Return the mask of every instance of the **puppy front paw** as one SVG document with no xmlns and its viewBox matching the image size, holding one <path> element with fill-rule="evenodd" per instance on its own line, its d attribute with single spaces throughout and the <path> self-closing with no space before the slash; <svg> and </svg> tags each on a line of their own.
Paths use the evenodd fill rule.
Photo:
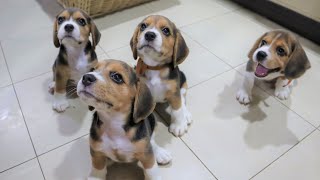
<svg viewBox="0 0 320 180">
<path fill-rule="evenodd" d="M 52 107 L 54 107 L 52 108 L 58 112 L 62 112 L 66 110 L 69 106 L 69 103 L 66 98 L 64 94 L 61 94 L 55 93 Z"/>
<path fill-rule="evenodd" d="M 169 128 L 169 131 L 177 137 L 180 137 L 186 133 L 188 129 L 188 123 L 187 119 L 183 120 L 174 122 L 172 122 Z"/>
<path fill-rule="evenodd" d="M 288 87 L 278 87 L 280 88 L 276 88 L 275 91 L 275 96 L 279 98 L 280 100 L 284 100 L 288 99 L 288 98 L 290 94 L 290 88 Z"/>
<path fill-rule="evenodd" d="M 242 104 L 246 105 L 250 103 L 252 98 L 251 97 L 245 90 L 241 89 L 239 90 L 238 91 L 236 97 L 240 104 Z"/>
<path fill-rule="evenodd" d="M 170 162 L 172 159 L 171 153 L 167 150 L 163 148 L 159 147 L 155 150 L 155 155 L 157 163 L 163 165 L 170 163 Z"/>
</svg>

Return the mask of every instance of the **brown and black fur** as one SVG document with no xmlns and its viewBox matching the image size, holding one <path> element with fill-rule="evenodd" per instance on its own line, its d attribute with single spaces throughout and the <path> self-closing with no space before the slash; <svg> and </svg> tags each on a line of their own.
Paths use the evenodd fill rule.
<svg viewBox="0 0 320 180">
<path fill-rule="evenodd" d="M 155 119 L 152 113 L 155 106 L 152 95 L 142 79 L 136 76 L 135 72 L 130 66 L 123 62 L 114 60 L 106 60 L 98 63 L 92 72 L 85 74 L 78 84 L 77 90 L 79 97 L 94 111 L 90 133 L 90 149 L 92 160 L 92 164 L 94 168 L 100 170 L 107 166 L 107 161 L 126 162 L 140 161 L 145 169 L 150 168 L 157 162 L 150 141 L 156 125 Z M 124 153 L 121 148 L 110 151 L 101 150 L 105 142 L 101 137 L 116 138 L 125 138 L 134 150 L 128 153 Z M 95 77 L 95 80 L 88 85 L 85 76 Z M 121 77 L 121 81 L 114 81 L 112 74 L 117 74 L 117 77 Z M 121 124 L 120 129 L 113 128 L 112 123 Z M 112 115 L 120 115 L 124 118 L 112 118 Z M 119 131 L 125 134 L 122 136 L 118 136 Z M 112 157 L 107 153 L 112 154 Z"/>
<path fill-rule="evenodd" d="M 176 110 L 180 109 L 182 105 L 181 92 L 181 88 L 187 89 L 187 82 L 185 74 L 179 69 L 178 65 L 182 63 L 187 57 L 189 53 L 189 49 L 186 43 L 179 30 L 174 23 L 167 18 L 163 16 L 155 15 L 151 15 L 143 20 L 137 27 L 134 32 L 133 36 L 130 42 L 131 47 L 133 54 L 134 59 L 138 59 L 138 57 L 144 61 L 143 53 L 139 53 L 139 43 L 141 44 L 140 40 L 144 33 L 148 32 L 155 28 L 160 32 L 165 28 L 168 28 L 170 32 L 170 35 L 165 35 L 160 33 L 162 38 L 162 44 L 160 52 L 158 52 L 158 57 L 154 58 L 154 61 L 158 63 L 161 69 L 157 70 L 159 74 L 162 84 L 166 84 L 169 88 L 165 93 L 164 99 L 156 100 L 158 102 L 168 102 L 172 109 Z M 148 82 L 152 80 L 148 78 L 148 70 L 154 70 L 148 67 L 146 71 L 142 76 L 146 77 Z M 144 32 L 141 28 L 142 25 L 146 25 L 151 28 Z M 180 137 L 180 135 L 174 134 Z M 185 94 L 182 95 L 185 97 Z"/>
<path fill-rule="evenodd" d="M 71 65 L 69 63 L 67 51 L 67 47 L 59 40 L 57 35 L 59 29 L 58 18 L 63 17 L 67 20 L 72 17 L 73 18 L 84 18 L 87 24 L 83 27 L 81 27 L 81 35 L 82 41 L 78 43 L 86 44 L 84 50 L 85 55 L 88 63 L 87 70 L 88 73 L 92 67 L 93 68 L 97 62 L 97 56 L 95 52 L 95 48 L 99 41 L 101 35 L 99 31 L 91 18 L 83 11 L 79 9 L 75 8 L 67 8 L 60 12 L 57 16 L 54 24 L 53 39 L 54 45 L 59 49 L 59 53 L 53 65 L 53 80 L 55 83 L 55 88 L 49 91 L 52 93 L 57 92 L 62 94 L 65 93 L 67 94 L 67 97 L 76 97 L 75 88 L 76 84 L 79 79 L 75 79 L 72 77 L 73 71 L 77 71 L 77 69 Z M 92 33 L 92 43 L 90 42 L 89 37 Z"/>
<path fill-rule="evenodd" d="M 296 79 L 303 75 L 311 66 L 307 56 L 300 43 L 296 37 L 293 34 L 283 30 L 274 30 L 264 34 L 257 40 L 248 54 L 249 61 L 248 61 L 246 70 L 249 72 L 254 72 L 256 68 L 257 63 L 253 61 L 253 55 L 255 51 L 259 48 L 262 40 L 266 41 L 269 45 L 273 41 L 272 54 L 272 60 L 268 61 L 267 67 L 270 69 L 277 69 L 282 73 L 284 78 L 291 79 Z M 285 56 L 278 56 L 275 52 L 276 47 L 282 47 L 285 51 Z M 273 43 L 274 39 L 277 41 Z"/>
</svg>

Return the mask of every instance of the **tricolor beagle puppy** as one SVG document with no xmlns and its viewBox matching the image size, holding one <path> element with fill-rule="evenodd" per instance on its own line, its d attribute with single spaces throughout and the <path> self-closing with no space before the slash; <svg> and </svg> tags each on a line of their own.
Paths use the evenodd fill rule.
<svg viewBox="0 0 320 180">
<path fill-rule="evenodd" d="M 94 67 L 97 62 L 97 57 L 95 52 L 95 48 L 99 41 L 101 35 L 93 21 L 86 13 L 81 10 L 74 8 L 67 8 L 57 15 L 54 23 L 53 38 L 54 45 L 58 48 L 60 48 L 59 53 L 53 65 L 53 82 L 49 86 L 49 91 L 54 94 L 53 109 L 59 112 L 63 111 L 70 106 L 65 95 L 72 96 L 76 93 L 76 82 L 78 82 L 82 75 L 90 71 L 91 68 Z M 89 39 L 90 34 L 92 34 L 92 45 Z"/>
<path fill-rule="evenodd" d="M 139 57 L 137 66 L 136 67 L 137 74 L 144 76 L 147 80 L 147 85 L 150 89 L 155 101 L 158 102 L 168 102 L 169 104 L 167 111 L 171 116 L 171 124 L 169 130 L 171 132 L 176 136 L 181 136 L 187 131 L 188 125 L 192 122 L 190 114 L 186 107 L 186 95 L 187 85 L 186 78 L 183 72 L 179 70 L 178 65 L 182 63 L 189 54 L 189 50 L 184 39 L 179 31 L 176 27 L 175 24 L 165 17 L 157 15 L 153 15 L 144 19 L 136 28 L 130 43 L 134 59 Z"/>
<path fill-rule="evenodd" d="M 242 104 L 248 104 L 251 100 L 251 92 L 254 85 L 254 80 L 258 79 L 275 82 L 275 96 L 282 100 L 289 98 L 293 80 L 298 78 L 304 74 L 311 66 L 306 54 L 298 40 L 294 35 L 286 31 L 280 30 L 275 30 L 266 33 L 258 39 L 248 54 L 249 60 L 247 64 L 246 72 L 244 81 L 236 96 L 238 101 Z"/>
<path fill-rule="evenodd" d="M 90 149 L 92 160 L 92 170 L 89 179 L 101 179 L 105 180 L 107 171 L 107 163 L 111 162 L 125 162 L 140 161 L 145 171 L 146 177 L 153 180 L 160 180 L 161 178 L 157 171 L 157 163 L 167 163 L 172 159 L 166 152 L 155 143 L 153 139 L 153 134 L 156 124 L 155 118 L 152 113 L 154 109 L 155 105 L 153 98 L 149 89 L 144 82 L 137 77 L 134 71 L 130 66 L 123 62 L 114 60 L 107 60 L 98 63 L 93 72 L 90 72 L 84 75 L 77 85 L 77 93 L 81 100 L 96 110 L 94 114 L 90 132 Z"/>
</svg>

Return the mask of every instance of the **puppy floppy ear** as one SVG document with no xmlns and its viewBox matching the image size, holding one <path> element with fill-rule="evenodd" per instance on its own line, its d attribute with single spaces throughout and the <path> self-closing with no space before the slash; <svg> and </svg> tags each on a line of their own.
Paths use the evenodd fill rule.
<svg viewBox="0 0 320 180">
<path fill-rule="evenodd" d="M 134 122 L 137 123 L 142 120 L 148 117 L 153 111 L 155 107 L 155 103 L 154 103 L 152 95 L 149 89 L 145 83 L 141 81 L 138 81 L 137 84 L 137 88 L 134 102 L 133 115 Z"/>
<path fill-rule="evenodd" d="M 136 60 L 137 58 L 137 46 L 138 40 L 139 26 L 137 27 L 136 28 L 132 37 L 130 41 L 130 44 L 134 59 Z"/>
<path fill-rule="evenodd" d="M 258 39 L 256 41 L 251 49 L 248 54 L 248 58 L 251 60 L 252 60 L 254 52 L 258 49 L 262 40 L 267 34 L 266 32 L 265 34 L 264 34 Z"/>
<path fill-rule="evenodd" d="M 175 41 L 173 53 L 173 64 L 174 68 L 175 68 L 185 60 L 189 53 L 189 48 L 188 48 L 184 39 L 178 29 L 177 31 Z"/>
<path fill-rule="evenodd" d="M 59 48 L 60 46 L 60 42 L 57 36 L 58 34 L 58 26 L 57 19 L 56 17 L 53 27 L 53 42 L 55 46 L 55 47 Z"/>
<path fill-rule="evenodd" d="M 289 60 L 284 71 L 285 77 L 289 79 L 294 79 L 298 78 L 304 74 L 307 69 L 311 68 L 311 66 L 307 56 L 301 45 L 297 40 L 293 45 L 292 52 L 290 56 L 289 55 Z"/>
<path fill-rule="evenodd" d="M 93 46 L 94 50 L 95 48 L 98 44 L 100 40 L 101 36 L 101 34 L 98 29 L 97 27 L 91 18 L 90 19 L 90 31 L 92 35 Z"/>
</svg>

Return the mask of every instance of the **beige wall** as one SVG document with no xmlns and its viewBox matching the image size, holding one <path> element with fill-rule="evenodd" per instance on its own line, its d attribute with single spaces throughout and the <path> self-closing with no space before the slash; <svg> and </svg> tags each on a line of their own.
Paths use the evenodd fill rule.
<svg viewBox="0 0 320 180">
<path fill-rule="evenodd" d="M 271 0 L 271 1 L 286 7 L 295 11 L 306 16 L 316 20 L 320 22 L 320 0 Z"/>
</svg>

